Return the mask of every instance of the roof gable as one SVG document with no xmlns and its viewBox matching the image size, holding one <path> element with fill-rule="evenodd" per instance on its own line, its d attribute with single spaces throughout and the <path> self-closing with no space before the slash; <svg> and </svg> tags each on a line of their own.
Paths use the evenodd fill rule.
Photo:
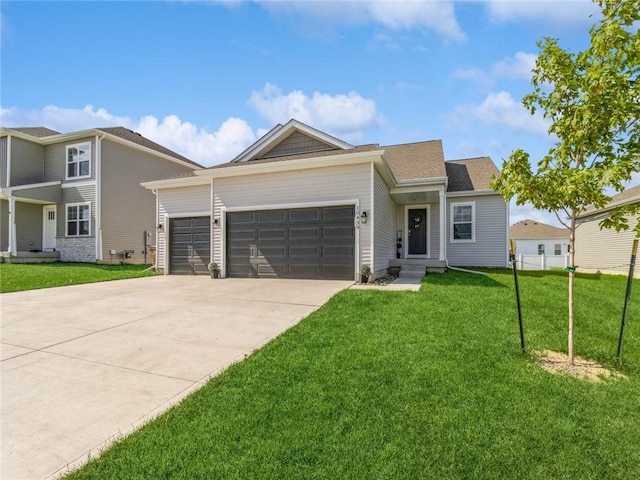
<svg viewBox="0 0 640 480">
<path fill-rule="evenodd" d="M 51 136 L 60 134 L 60 132 L 44 127 L 11 127 L 7 130 L 12 130 L 18 132 L 35 137 L 39 138 Z"/>
<path fill-rule="evenodd" d="M 445 167 L 443 148 L 441 140 L 433 140 L 406 144 L 394 145 L 381 147 L 385 151 L 385 156 L 398 180 L 402 181 L 432 178 L 443 178 L 447 175 Z"/>
<path fill-rule="evenodd" d="M 345 142 L 293 119 L 283 125 L 277 125 L 260 139 L 231 161 L 231 163 L 240 163 L 277 157 L 282 157 L 299 154 L 318 152 L 325 152 L 333 150 L 348 150 L 355 147 Z"/>
<path fill-rule="evenodd" d="M 489 156 L 475 158 L 447 161 L 446 164 L 446 170 L 448 178 L 448 192 L 491 190 L 490 185 L 494 177 L 499 176 L 499 171 Z"/>
</svg>

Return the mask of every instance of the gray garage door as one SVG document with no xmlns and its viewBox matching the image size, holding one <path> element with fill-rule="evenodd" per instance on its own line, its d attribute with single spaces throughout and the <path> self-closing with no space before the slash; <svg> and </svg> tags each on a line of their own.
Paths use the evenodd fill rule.
<svg viewBox="0 0 640 480">
<path fill-rule="evenodd" d="M 192 217 L 190 218 L 180 218 L 170 219 L 170 233 L 169 237 L 170 247 L 170 274 L 203 275 L 208 275 L 208 265 L 210 257 L 210 217 Z"/>
<path fill-rule="evenodd" d="M 227 241 L 228 275 L 235 277 L 267 277 L 313 279 L 345 279 L 350 280 L 354 279 L 355 245 L 354 206 L 349 206 L 332 207 L 257 211 L 245 212 L 228 212 L 227 217 Z"/>
</svg>

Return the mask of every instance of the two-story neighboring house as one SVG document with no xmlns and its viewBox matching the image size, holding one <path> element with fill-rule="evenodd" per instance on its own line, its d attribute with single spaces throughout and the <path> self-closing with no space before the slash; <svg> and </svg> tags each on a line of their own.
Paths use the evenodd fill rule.
<svg viewBox="0 0 640 480">
<path fill-rule="evenodd" d="M 123 261 L 134 263 L 150 262 L 149 247 L 155 245 L 156 223 L 155 225 L 156 197 L 152 192 L 140 186 L 140 182 L 182 175 L 202 166 L 124 127 L 98 128 L 63 134 L 43 127 L 27 128 L 0 128 L 0 245 L 1 259 L 8 262 L 61 261 L 119 263 Z"/>
</svg>

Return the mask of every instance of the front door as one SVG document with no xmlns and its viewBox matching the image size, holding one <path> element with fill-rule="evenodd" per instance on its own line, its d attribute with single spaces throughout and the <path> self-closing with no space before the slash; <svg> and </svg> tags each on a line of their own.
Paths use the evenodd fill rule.
<svg viewBox="0 0 640 480">
<path fill-rule="evenodd" d="M 47 205 L 43 207 L 43 230 L 42 251 L 55 251 L 56 247 L 56 205 Z"/>
<path fill-rule="evenodd" d="M 407 216 L 408 247 L 407 252 L 408 256 L 416 255 L 423 256 L 427 255 L 427 208 L 412 208 L 407 210 Z"/>
</svg>

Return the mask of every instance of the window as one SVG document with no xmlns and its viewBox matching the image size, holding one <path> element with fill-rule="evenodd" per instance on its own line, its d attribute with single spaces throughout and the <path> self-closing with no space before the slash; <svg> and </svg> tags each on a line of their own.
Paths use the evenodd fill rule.
<svg viewBox="0 0 640 480">
<path fill-rule="evenodd" d="M 451 241 L 474 241 L 475 239 L 474 230 L 475 203 L 461 203 L 457 204 L 451 204 Z"/>
<path fill-rule="evenodd" d="M 538 255 L 544 255 L 545 253 L 545 245 L 543 244 L 539 244 L 538 247 Z"/>
<path fill-rule="evenodd" d="M 561 244 L 555 244 L 554 247 L 554 255 L 562 255 L 562 251 Z"/>
<path fill-rule="evenodd" d="M 90 236 L 90 203 L 79 203 L 77 204 L 68 204 L 66 210 L 67 217 L 66 218 L 66 235 L 71 237 L 76 236 Z"/>
<path fill-rule="evenodd" d="M 83 144 L 70 145 L 66 147 L 66 179 L 90 177 L 91 153 L 91 142 L 81 143 Z"/>
</svg>

